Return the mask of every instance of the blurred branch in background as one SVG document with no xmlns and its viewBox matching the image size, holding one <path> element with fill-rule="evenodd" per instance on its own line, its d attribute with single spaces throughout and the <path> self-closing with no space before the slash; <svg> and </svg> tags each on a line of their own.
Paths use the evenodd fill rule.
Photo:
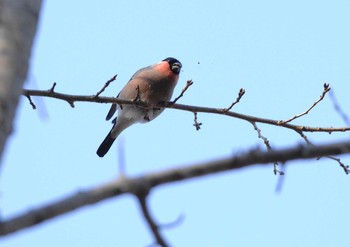
<svg viewBox="0 0 350 247">
<path fill-rule="evenodd" d="M 249 167 L 255 165 L 268 165 L 275 162 L 286 163 L 284 162 L 300 159 L 312 159 L 332 155 L 337 155 L 350 153 L 350 141 L 330 144 L 316 145 L 299 145 L 284 149 L 267 151 L 263 151 L 256 149 L 243 154 L 202 163 L 185 166 L 147 174 L 138 177 L 132 178 L 121 177 L 118 179 L 91 189 L 80 190 L 64 198 L 21 214 L 0 222 L 0 236 L 7 235 L 41 223 L 58 216 L 71 212 L 84 206 L 90 205 L 113 197 L 117 197 L 126 193 L 131 193 L 138 197 L 141 202 L 144 202 L 150 191 L 157 186 L 212 174 Z M 150 228 L 157 229 L 153 224 Z M 147 191 L 141 194 L 140 191 Z M 347 165 L 345 168 L 350 169 Z"/>
</svg>

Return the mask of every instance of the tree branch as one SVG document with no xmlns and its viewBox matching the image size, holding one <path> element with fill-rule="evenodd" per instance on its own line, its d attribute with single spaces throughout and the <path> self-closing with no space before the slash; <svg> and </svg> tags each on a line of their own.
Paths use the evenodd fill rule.
<svg viewBox="0 0 350 247">
<path fill-rule="evenodd" d="M 258 164 L 267 164 L 277 162 L 285 162 L 300 159 L 311 159 L 331 155 L 337 155 L 350 153 L 350 141 L 331 144 L 315 145 L 297 145 L 289 148 L 264 152 L 260 150 L 253 150 L 244 154 L 238 155 L 190 166 L 186 166 L 175 168 L 160 172 L 150 173 L 140 177 L 119 179 L 97 187 L 92 189 L 82 190 L 74 194 L 36 209 L 18 215 L 12 218 L 0 222 L 0 237 L 32 226 L 58 216 L 72 211 L 84 206 L 94 204 L 106 199 L 119 196 L 126 193 L 130 193 L 135 194 L 143 188 L 152 188 L 161 185 L 221 172 L 243 168 Z"/>
<path fill-rule="evenodd" d="M 330 90 L 329 96 L 333 104 L 333 106 L 335 110 L 343 120 L 346 125 L 349 126 L 350 126 L 350 119 L 348 115 L 346 113 L 342 108 L 339 103 L 334 93 L 334 90 L 332 90 L 331 92 Z"/>
<path fill-rule="evenodd" d="M 146 194 L 138 194 L 136 195 L 138 199 L 141 210 L 144 217 L 156 241 L 158 245 L 162 246 L 160 247 L 165 247 L 169 246 L 166 242 L 164 238 L 161 234 L 159 230 L 160 230 L 160 227 L 156 224 L 151 215 L 149 211 L 149 208 L 147 202 L 147 197 L 148 193 Z"/>
<path fill-rule="evenodd" d="M 251 123 L 252 122 L 261 123 L 292 129 L 296 131 L 313 132 L 325 132 L 329 133 L 334 132 L 341 132 L 350 131 L 350 127 L 340 127 L 336 128 L 330 127 L 315 127 L 309 126 L 295 125 L 287 123 L 281 123 L 281 121 L 277 120 L 263 118 L 242 114 L 231 111 L 226 112 L 226 108 L 217 108 L 197 106 L 192 105 L 174 104 L 171 102 L 167 102 L 162 106 L 166 108 L 171 108 L 180 110 L 187 111 L 194 113 L 206 113 L 217 114 L 245 120 Z M 137 102 L 130 100 L 125 100 L 113 97 L 96 97 L 96 95 L 85 96 L 79 95 L 74 95 L 58 93 L 53 91 L 48 90 L 44 91 L 38 90 L 32 90 L 24 89 L 22 94 L 27 97 L 30 96 L 35 96 L 48 97 L 62 100 L 66 101 L 71 105 L 75 102 L 84 102 L 107 103 L 116 103 L 122 105 L 135 105 L 146 108 L 148 107 L 142 102 Z"/>
<path fill-rule="evenodd" d="M 325 96 L 330 90 L 329 84 L 324 83 L 324 89 L 319 99 L 312 104 L 307 110 L 287 120 L 281 121 L 278 122 L 281 124 L 285 124 L 290 122 L 296 119 L 301 117 L 302 116 L 307 115 L 319 102 L 323 100 Z"/>
<path fill-rule="evenodd" d="M 103 91 L 104 93 L 104 90 L 108 87 L 110 83 L 116 80 L 117 76 L 117 74 L 115 75 L 105 83 L 105 85 L 99 90 L 95 96 L 96 97 L 98 97 Z"/>
<path fill-rule="evenodd" d="M 34 35 L 35 35 L 41 7 L 41 0 L 2 0 L 0 3 L 0 85 L 0 159 L 7 139 L 12 130 L 12 122 L 15 115 L 18 102 L 24 82 L 26 78 Z"/>
<path fill-rule="evenodd" d="M 259 140 L 260 139 L 262 139 L 267 149 L 267 151 L 271 151 L 272 149 L 272 148 L 269 141 L 267 137 L 263 136 L 261 132 L 261 131 L 260 127 L 259 129 L 255 122 L 251 122 L 251 123 L 253 126 L 255 131 L 257 132 Z M 275 175 L 279 174 L 280 175 L 284 175 L 284 172 L 277 169 L 278 163 L 279 162 L 274 162 L 274 168 L 273 170 Z"/>
<path fill-rule="evenodd" d="M 179 96 L 175 98 L 175 100 L 170 103 L 174 104 L 182 97 L 183 97 L 184 94 L 188 89 L 192 84 L 193 86 L 193 81 L 191 80 L 187 80 L 186 86 L 182 89 L 182 91 Z"/>
<path fill-rule="evenodd" d="M 236 106 L 237 102 L 238 104 L 239 102 L 245 93 L 245 89 L 241 88 L 236 99 L 228 108 L 224 109 L 223 108 L 223 113 L 225 113 L 231 110 L 235 104 Z"/>
</svg>

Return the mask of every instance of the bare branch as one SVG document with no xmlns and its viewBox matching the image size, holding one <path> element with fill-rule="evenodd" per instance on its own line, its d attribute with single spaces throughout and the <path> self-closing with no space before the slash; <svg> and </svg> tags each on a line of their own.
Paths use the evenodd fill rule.
<svg viewBox="0 0 350 247">
<path fill-rule="evenodd" d="M 312 144 L 309 140 L 307 136 L 301 131 L 296 131 L 304 140 L 307 144 L 312 145 Z"/>
<path fill-rule="evenodd" d="M 101 89 L 95 96 L 96 97 L 97 97 L 103 92 L 104 92 L 105 89 L 109 86 L 111 82 L 115 81 L 117 77 L 117 74 L 115 75 L 105 83 L 105 84 Z"/>
<path fill-rule="evenodd" d="M 194 125 L 197 131 L 200 130 L 202 123 L 199 123 L 197 117 L 197 112 L 194 112 L 194 122 L 193 127 Z"/>
<path fill-rule="evenodd" d="M 57 85 L 57 84 L 55 81 L 52 86 L 48 91 L 48 93 L 53 95 L 56 94 L 55 91 L 54 91 Z M 66 98 L 66 102 L 73 108 L 75 108 L 74 101 L 75 100 L 67 99 Z"/>
<path fill-rule="evenodd" d="M 261 129 L 256 126 L 258 125 L 254 122 L 251 122 L 251 123 L 258 134 L 258 138 L 262 139 L 263 140 L 265 145 L 267 149 L 267 151 L 271 151 L 272 149 L 270 145 L 269 141 L 266 137 L 261 134 Z M 274 165 L 274 173 L 275 175 L 279 174 L 280 175 L 284 175 L 284 172 L 277 169 L 278 163 L 279 162 L 275 162 L 273 163 Z"/>
<path fill-rule="evenodd" d="M 269 140 L 261 134 L 261 131 L 257 126 L 255 122 L 251 122 L 252 126 L 253 124 L 254 130 L 256 130 L 258 134 L 258 138 L 262 139 L 263 140 L 265 145 L 267 149 L 267 151 L 271 151 L 272 149 L 269 143 Z"/>
<path fill-rule="evenodd" d="M 185 218 L 184 214 L 180 214 L 173 222 L 165 223 L 164 223 L 158 226 L 164 229 L 165 228 L 172 228 L 179 225 L 183 222 Z"/>
<path fill-rule="evenodd" d="M 340 116 L 343 120 L 346 125 L 349 126 L 350 126 L 350 121 L 348 116 L 345 112 L 341 107 L 338 102 L 336 97 L 334 93 L 334 90 L 333 90 L 331 91 L 330 91 L 329 95 L 333 104 L 333 106 L 335 110 Z"/>
<path fill-rule="evenodd" d="M 318 160 L 322 158 L 327 158 L 331 159 L 335 161 L 337 161 L 337 162 L 343 169 L 345 173 L 346 174 L 348 175 L 350 171 L 349 166 L 350 165 L 344 165 L 346 164 L 342 163 L 341 159 L 335 157 L 333 156 L 328 155 L 321 157 L 317 157 L 317 161 Z M 308 145 L 314 145 L 307 137 L 304 133 L 300 131 L 300 132 L 297 131 L 300 135 L 305 141 Z"/>
<path fill-rule="evenodd" d="M 172 102 L 166 102 L 162 107 L 175 109 L 192 112 L 193 113 L 197 112 L 208 113 L 223 115 L 240 119 L 250 122 L 262 123 L 281 127 L 296 130 L 294 131 L 313 132 L 325 132 L 329 133 L 334 132 L 341 132 L 350 131 L 350 127 L 340 127 L 336 128 L 332 127 L 315 127 L 298 125 L 288 124 L 288 123 L 281 125 L 280 121 L 276 120 L 257 117 L 249 115 L 242 114 L 230 111 L 223 113 L 222 109 L 189 105 L 177 104 L 172 104 Z M 141 107 L 148 108 L 143 102 L 135 102 L 131 100 L 124 100 L 119 98 L 111 97 L 95 97 L 94 95 L 90 96 L 72 95 L 46 91 L 34 90 L 28 90 L 24 89 L 22 94 L 27 97 L 27 95 L 32 96 L 36 96 L 49 97 L 67 101 L 68 103 L 73 102 L 84 102 L 107 103 L 116 103 L 120 105 L 135 105 Z"/>
<path fill-rule="evenodd" d="M 280 125 L 278 120 L 269 119 L 252 116 L 230 111 L 224 114 L 223 114 L 221 109 L 215 108 L 204 107 L 189 105 L 175 104 L 168 107 L 172 108 L 186 111 L 195 112 L 209 113 L 223 115 L 245 120 L 249 122 L 257 122 L 277 126 L 290 129 L 302 131 L 307 132 L 325 132 L 329 133 L 334 132 L 341 132 L 350 131 L 350 127 L 340 127 L 336 128 L 332 127 L 317 127 L 307 126 L 288 124 Z"/>
<path fill-rule="evenodd" d="M 229 107 L 222 110 L 223 113 L 226 113 L 232 109 L 234 105 L 238 103 L 245 93 L 245 89 L 241 88 L 236 99 Z"/>
<path fill-rule="evenodd" d="M 51 93 L 54 93 L 54 90 L 57 84 L 55 81 L 52 86 L 48 91 Z"/>
<path fill-rule="evenodd" d="M 30 96 L 28 95 L 26 95 L 26 96 L 29 101 L 29 102 L 33 109 L 34 111 L 36 108 L 36 106 L 33 102 Z"/>
<path fill-rule="evenodd" d="M 95 97 L 95 95 L 88 96 L 76 95 L 65 94 L 61 93 L 53 92 L 49 90 L 44 91 L 38 90 L 33 90 L 23 89 L 22 95 L 27 96 L 27 95 L 32 96 L 36 96 L 53 98 L 63 100 L 69 102 L 85 102 L 106 103 L 115 103 L 125 105 L 136 105 L 142 107 L 147 107 L 141 102 L 135 102 L 132 100 L 126 100 L 114 97 Z"/>
<path fill-rule="evenodd" d="M 84 206 L 93 204 L 109 198 L 119 196 L 128 193 L 134 194 L 144 188 L 153 188 L 157 186 L 193 178 L 246 167 L 258 164 L 260 165 L 278 162 L 285 163 L 283 162 L 300 159 L 312 159 L 329 155 L 336 155 L 350 153 L 350 141 L 324 145 L 298 145 L 290 148 L 277 150 L 272 150 L 268 152 L 263 152 L 259 150 L 253 150 L 244 154 L 238 155 L 194 165 L 170 169 L 165 171 L 147 174 L 139 177 L 119 179 L 92 189 L 83 190 L 60 200 L 50 203 L 42 207 L 23 213 L 7 220 L 2 218 L 0 222 L 0 236 L 6 235 L 38 224 L 53 218 L 73 211 Z"/>
<path fill-rule="evenodd" d="M 48 91 L 50 94 L 55 94 L 55 91 L 54 91 L 57 85 L 57 84 L 55 81 L 52 86 Z M 67 99 L 66 102 L 73 108 L 75 108 L 74 101 L 74 100 Z"/>
<path fill-rule="evenodd" d="M 278 123 L 282 125 L 288 123 L 296 119 L 309 113 L 319 102 L 323 100 L 325 96 L 330 90 L 329 84 L 324 83 L 324 89 L 322 94 L 318 100 L 313 103 L 311 107 L 309 107 L 306 111 L 295 116 L 287 120 L 282 120 Z"/>
<path fill-rule="evenodd" d="M 321 159 L 322 158 L 328 158 L 336 161 L 340 166 L 341 167 L 342 167 L 346 175 L 347 173 L 347 176 L 350 172 L 349 165 L 345 165 L 341 160 L 340 158 L 335 158 L 337 157 L 327 155 L 327 156 L 322 157 L 318 157 L 317 160 Z"/>
<path fill-rule="evenodd" d="M 183 88 L 181 94 L 177 97 L 176 97 L 174 101 L 171 102 L 171 104 L 175 104 L 181 97 L 183 97 L 184 94 L 193 83 L 193 81 L 191 80 L 187 80 L 186 86 Z"/>
<path fill-rule="evenodd" d="M 155 222 L 150 214 L 149 209 L 147 202 L 147 197 L 148 193 L 139 193 L 135 195 L 137 196 L 140 206 L 141 210 L 146 221 L 157 243 L 158 244 L 163 247 L 165 247 L 169 246 L 166 242 L 163 236 L 161 235 L 159 227 Z"/>
</svg>

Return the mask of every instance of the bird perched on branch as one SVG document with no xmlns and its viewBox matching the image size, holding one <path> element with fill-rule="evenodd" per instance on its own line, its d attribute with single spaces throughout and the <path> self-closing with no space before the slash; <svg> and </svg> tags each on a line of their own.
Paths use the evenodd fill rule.
<svg viewBox="0 0 350 247">
<path fill-rule="evenodd" d="M 159 115 L 164 109 L 160 105 L 161 103 L 168 102 L 171 98 L 175 87 L 179 78 L 179 74 L 182 67 L 181 61 L 180 63 L 176 58 L 169 57 L 153 65 L 138 70 L 131 78 L 118 95 L 116 98 L 128 100 L 138 100 L 144 103 L 148 106 L 147 109 L 133 105 L 121 105 L 113 104 L 110 109 L 105 119 L 109 121 L 118 109 L 118 116 L 112 120 L 113 126 L 111 130 L 98 148 L 97 153 L 98 157 L 103 157 L 109 150 L 113 143 L 123 130 L 136 123 L 143 123 L 151 121 Z"/>
</svg>

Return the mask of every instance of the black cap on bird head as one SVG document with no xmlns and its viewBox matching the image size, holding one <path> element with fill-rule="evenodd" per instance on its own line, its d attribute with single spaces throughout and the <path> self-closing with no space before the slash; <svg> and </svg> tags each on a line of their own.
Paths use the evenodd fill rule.
<svg viewBox="0 0 350 247">
<path fill-rule="evenodd" d="M 171 57 L 168 57 L 161 61 L 166 61 L 168 62 L 173 73 L 178 74 L 180 73 L 182 66 L 181 62 L 175 58 Z"/>
</svg>

